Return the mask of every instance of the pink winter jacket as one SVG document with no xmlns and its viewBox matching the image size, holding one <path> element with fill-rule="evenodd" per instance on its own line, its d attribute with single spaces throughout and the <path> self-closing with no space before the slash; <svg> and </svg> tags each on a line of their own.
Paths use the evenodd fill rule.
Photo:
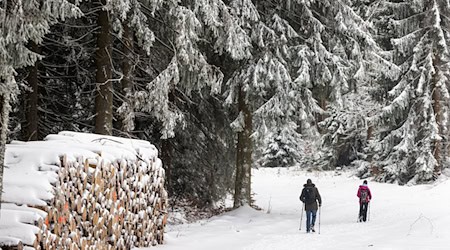
<svg viewBox="0 0 450 250">
<path fill-rule="evenodd" d="M 363 200 L 359 199 L 361 204 L 363 202 L 369 203 L 372 198 L 371 192 L 368 186 L 366 185 L 360 185 L 357 193 L 357 197 L 360 198 L 361 196 L 361 192 L 362 190 L 366 190 L 368 191 L 368 195 L 367 196 L 366 201 L 361 201 Z"/>
</svg>

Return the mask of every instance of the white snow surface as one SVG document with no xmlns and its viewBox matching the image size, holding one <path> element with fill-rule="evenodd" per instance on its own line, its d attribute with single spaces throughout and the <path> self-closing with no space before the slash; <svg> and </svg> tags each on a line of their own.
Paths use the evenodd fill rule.
<svg viewBox="0 0 450 250">
<path fill-rule="evenodd" d="M 256 205 L 263 209 L 258 211 L 246 206 L 230 212 L 191 224 L 170 225 L 166 226 L 165 244 L 146 249 L 173 250 L 228 250 L 232 249 L 259 250 L 323 249 L 344 250 L 350 249 L 403 250 L 450 249 L 450 200 L 448 196 L 450 180 L 443 176 L 433 184 L 410 186 L 401 186 L 394 184 L 378 183 L 368 180 L 373 197 L 369 212 L 369 221 L 364 223 L 357 222 L 359 207 L 356 195 L 358 187 L 363 181 L 355 177 L 349 172 L 325 172 L 315 173 L 299 171 L 295 169 L 253 169 L 252 186 Z M 306 221 L 304 212 L 300 231 L 300 218 L 302 207 L 299 198 L 303 185 L 309 177 L 318 188 L 324 202 L 316 221 L 316 233 L 307 234 L 305 230 Z"/>
<path fill-rule="evenodd" d="M 47 213 L 31 206 L 46 206 L 48 201 L 54 197 L 54 188 L 53 184 L 57 181 L 61 155 L 66 155 L 68 161 L 75 161 L 79 156 L 94 162 L 101 156 L 102 161 L 111 161 L 122 159 L 134 160 L 138 157 L 151 160 L 157 160 L 158 153 L 156 147 L 146 141 L 108 136 L 64 131 L 57 134 L 47 136 L 44 141 L 34 141 L 30 142 L 14 141 L 6 145 L 2 201 L 0 217 L 0 243 L 8 245 L 14 245 L 21 241 L 25 244 L 32 245 L 39 228 L 35 225 L 39 218 L 45 218 Z"/>
</svg>

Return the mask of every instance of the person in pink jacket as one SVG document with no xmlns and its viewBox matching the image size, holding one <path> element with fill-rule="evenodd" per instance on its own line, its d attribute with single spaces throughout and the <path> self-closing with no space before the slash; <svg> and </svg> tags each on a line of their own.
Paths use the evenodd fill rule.
<svg viewBox="0 0 450 250">
<path fill-rule="evenodd" d="M 357 196 L 359 199 L 360 208 L 359 213 L 359 222 L 363 222 L 362 221 L 366 222 L 367 216 L 367 212 L 369 203 L 372 198 L 371 192 L 367 184 L 367 180 L 364 180 L 363 184 L 359 186 L 358 193 L 357 191 Z"/>
</svg>

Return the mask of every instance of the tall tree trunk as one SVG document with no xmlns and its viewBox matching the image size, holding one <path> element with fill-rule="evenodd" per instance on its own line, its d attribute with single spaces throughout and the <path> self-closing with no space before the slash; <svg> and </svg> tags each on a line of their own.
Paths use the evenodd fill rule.
<svg viewBox="0 0 450 250">
<path fill-rule="evenodd" d="M 10 98 L 8 94 L 9 93 L 1 93 L 0 96 L 0 152 L 0 207 L 1 205 L 3 189 L 3 181 L 5 161 L 5 152 L 8 133 L 9 114 L 11 109 L 10 104 Z M 1 84 L 5 84 L 4 82 L 0 82 Z"/>
<path fill-rule="evenodd" d="M 96 66 L 96 88 L 95 109 L 96 113 L 95 128 L 95 132 L 99 134 L 112 135 L 113 107 L 113 85 L 111 79 L 112 76 L 111 53 L 110 19 L 106 10 L 100 10 L 98 16 L 97 22 L 100 29 L 97 39 Z M 98 0 L 101 6 L 106 4 L 106 0 Z"/>
<path fill-rule="evenodd" d="M 0 209 L 1 209 L 3 189 L 4 170 L 5 164 L 5 153 L 8 134 L 9 115 L 11 110 L 10 101 L 14 91 L 13 89 L 13 85 L 17 86 L 17 82 L 16 84 L 13 73 L 10 69 L 8 72 L 1 72 L 0 77 L 0 86 L 3 86 L 0 89 Z M 14 10 L 17 6 L 16 1 L 3 1 L 4 12 L 1 12 L 0 18 L 4 21 L 7 15 L 14 15 Z M 3 65 L 7 70 L 9 66 L 13 66 L 11 65 Z M 7 43 L 4 45 L 12 45 Z"/>
<path fill-rule="evenodd" d="M 438 125 L 439 131 L 439 135 L 442 136 L 442 131 L 441 127 L 442 119 L 441 107 L 440 94 L 438 89 L 435 89 L 433 93 L 433 100 L 434 102 L 433 106 L 435 115 L 436 122 Z M 434 158 L 436 159 L 437 163 L 437 164 L 435 168 L 435 172 L 440 174 L 441 170 L 442 162 L 441 150 L 442 144 L 441 140 L 436 140 L 434 143 Z"/>
<path fill-rule="evenodd" d="M 236 208 L 241 206 L 244 204 L 251 204 L 251 178 L 252 156 L 252 141 L 251 137 L 252 131 L 252 114 L 249 106 L 245 99 L 245 92 L 239 87 L 238 100 L 238 107 L 240 114 L 242 113 L 244 117 L 244 127 L 242 131 L 238 132 L 236 167 L 235 187 L 234 202 L 234 207 Z"/>
<path fill-rule="evenodd" d="M 436 86 L 440 80 L 439 78 L 440 68 L 440 62 L 439 58 L 435 58 L 434 61 L 436 72 L 433 77 L 433 87 L 432 91 L 433 107 L 436 123 L 438 124 L 438 132 L 441 137 L 446 139 L 447 135 L 443 135 L 443 125 L 442 106 L 441 108 L 442 102 L 440 86 Z M 435 174 L 440 174 L 442 170 L 443 161 L 442 152 L 442 140 L 435 140 L 434 145 L 434 158 L 436 159 L 437 163 L 434 170 Z"/>
<path fill-rule="evenodd" d="M 38 140 L 39 136 L 38 131 L 38 125 L 39 121 L 38 108 L 39 84 L 38 71 L 39 62 L 36 62 L 33 67 L 29 67 L 29 73 L 27 79 L 28 84 L 31 89 L 31 92 L 27 93 L 25 101 L 25 121 L 23 134 L 25 140 L 29 141 L 33 141 Z M 30 42 L 31 50 L 38 53 L 38 46 L 35 42 Z"/>
</svg>

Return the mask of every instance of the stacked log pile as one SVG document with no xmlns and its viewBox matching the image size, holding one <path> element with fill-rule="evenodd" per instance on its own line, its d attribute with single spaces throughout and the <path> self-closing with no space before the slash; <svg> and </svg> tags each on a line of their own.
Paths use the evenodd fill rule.
<svg viewBox="0 0 450 250">
<path fill-rule="evenodd" d="M 61 169 L 59 173 L 59 179 L 55 187 L 55 197 L 46 209 L 48 215 L 44 222 L 40 222 L 43 234 L 37 236 L 35 249 L 129 249 L 133 247 L 149 246 L 163 243 L 164 235 L 164 228 L 166 221 L 167 194 L 164 188 L 164 169 L 154 160 L 142 160 L 130 161 L 122 160 L 111 163 L 104 161 L 100 155 L 95 159 L 78 159 L 74 162 L 69 162 L 64 155 L 61 159 Z"/>
<path fill-rule="evenodd" d="M 155 147 L 148 142 L 107 136 L 69 132 L 62 132 L 57 135 L 49 135 L 44 142 L 13 142 L 7 146 L 5 161 L 9 167 L 5 170 L 5 191 L 2 206 L 1 214 L 6 217 L 0 221 L 0 245 L 14 249 L 30 248 L 43 249 L 128 249 L 135 247 L 146 247 L 164 243 L 164 229 L 167 218 L 167 193 L 164 186 L 165 173 Z"/>
</svg>

